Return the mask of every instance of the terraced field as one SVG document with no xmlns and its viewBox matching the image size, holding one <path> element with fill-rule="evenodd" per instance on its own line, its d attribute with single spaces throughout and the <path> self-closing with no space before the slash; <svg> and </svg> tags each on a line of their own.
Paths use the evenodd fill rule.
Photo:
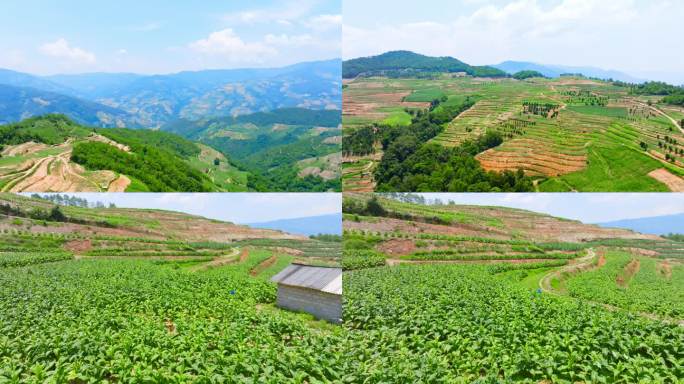
<svg viewBox="0 0 684 384">
<path fill-rule="evenodd" d="M 53 220 L 48 213 L 55 206 L 48 201 L 1 193 L 0 239 L 0 330 L 0 382 L 48 382 L 63 383 L 108 382 L 244 382 L 263 380 L 270 382 L 339 382 L 345 373 L 343 360 L 346 335 L 344 329 L 314 320 L 311 316 L 281 310 L 275 307 L 276 287 L 269 279 L 294 261 L 311 264 L 339 265 L 340 243 L 312 240 L 275 231 L 256 229 L 175 212 L 109 208 L 98 209 L 63 207 L 61 220 Z"/>
<path fill-rule="evenodd" d="M 682 285 L 684 281 L 684 244 L 624 230 L 607 229 L 512 208 L 451 205 L 425 205 L 378 197 L 372 205 L 369 195 L 352 194 L 345 196 L 344 219 L 345 324 L 359 344 L 354 376 L 360 381 L 447 382 L 517 382 L 534 383 L 557 382 L 679 382 L 684 379 L 684 329 Z"/>
<path fill-rule="evenodd" d="M 126 176 L 110 171 L 87 171 L 81 166 L 70 161 L 74 141 L 68 141 L 62 144 L 52 146 L 31 142 L 5 147 L 0 158 L 0 183 L 2 192 L 36 192 L 57 191 L 72 192 L 76 191 L 89 192 L 123 192 L 130 186 L 131 180 Z M 103 141 L 103 136 L 93 135 L 83 139 L 87 141 Z M 106 141 L 112 145 L 118 147 L 125 147 L 114 142 Z"/>
<path fill-rule="evenodd" d="M 452 147 L 488 132 L 500 132 L 505 143 L 479 154 L 476 158 L 484 169 L 498 172 L 522 169 L 526 174 L 537 178 L 536 184 L 539 191 L 681 191 L 684 186 L 684 132 L 680 126 L 681 108 L 654 103 L 647 98 L 629 95 L 627 89 L 602 81 L 571 77 L 552 79 L 533 78 L 522 81 L 511 79 L 486 79 L 467 77 L 446 77 L 434 79 L 407 79 L 359 78 L 346 82 L 344 112 L 345 132 L 373 123 L 389 124 L 387 110 L 422 107 L 411 103 L 419 101 L 425 103 L 440 98 L 452 99 L 469 96 L 478 100 L 471 108 L 444 125 L 444 129 L 432 142 Z M 356 165 L 348 167 L 348 184 L 351 190 L 366 191 L 355 187 L 372 185 L 372 174 L 358 175 L 362 160 L 357 160 Z M 553 113 L 536 114 L 526 109 L 525 103 L 554 104 Z"/>
</svg>

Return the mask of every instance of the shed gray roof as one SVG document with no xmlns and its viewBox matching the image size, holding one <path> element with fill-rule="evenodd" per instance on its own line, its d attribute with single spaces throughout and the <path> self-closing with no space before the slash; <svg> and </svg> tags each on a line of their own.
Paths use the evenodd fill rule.
<svg viewBox="0 0 684 384">
<path fill-rule="evenodd" d="M 342 268 L 310 266 L 299 264 L 291 264 L 280 272 L 271 278 L 271 281 L 289 286 L 302 287 L 338 295 L 342 294 Z"/>
</svg>

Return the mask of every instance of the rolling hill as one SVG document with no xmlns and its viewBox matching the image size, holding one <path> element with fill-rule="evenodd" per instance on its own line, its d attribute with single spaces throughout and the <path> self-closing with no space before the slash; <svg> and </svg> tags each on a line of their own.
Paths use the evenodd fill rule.
<svg viewBox="0 0 684 384">
<path fill-rule="evenodd" d="M 0 160 L 0 187 L 2 191 L 70 192 L 103 191 L 119 192 L 128 191 L 243 191 L 247 189 L 245 173 L 236 169 L 224 156 L 212 149 L 192 142 L 170 133 L 147 130 L 133 130 L 122 128 L 91 128 L 80 125 L 62 115 L 46 115 L 25 120 L 21 122 L 0 126 L 0 145 L 2 149 Z"/>
<path fill-rule="evenodd" d="M 608 222 L 597 224 L 603 227 L 614 228 L 623 228 L 643 233 L 658 235 L 664 235 L 672 233 L 684 233 L 684 214 L 677 214 L 672 215 L 627 219 Z"/>
<path fill-rule="evenodd" d="M 506 76 L 505 72 L 495 68 L 484 66 L 472 66 L 451 57 L 431 57 L 408 51 L 392 51 L 375 56 L 347 60 L 343 62 L 342 76 L 346 79 L 362 76 L 366 77 L 373 76 L 404 77 L 440 73 L 455 73 L 462 72 L 472 76 L 488 76 L 495 77 Z"/>
</svg>

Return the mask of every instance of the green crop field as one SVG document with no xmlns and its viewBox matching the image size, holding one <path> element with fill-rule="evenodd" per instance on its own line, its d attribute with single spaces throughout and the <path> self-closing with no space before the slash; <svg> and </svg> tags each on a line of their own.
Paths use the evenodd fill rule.
<svg viewBox="0 0 684 384">
<path fill-rule="evenodd" d="M 572 276 L 565 283 L 565 287 L 571 296 L 609 304 L 635 311 L 651 313 L 673 318 L 684 318 L 684 264 L 672 264 L 665 261 L 644 257 L 636 257 L 624 252 L 609 252 L 605 254 L 606 264 L 598 269 Z M 628 273 L 629 266 L 633 268 L 632 273 Z"/>
<path fill-rule="evenodd" d="M 373 124 L 392 126 L 407 124 L 387 112 L 397 109 L 428 111 L 433 100 L 444 100 L 430 113 L 438 113 L 441 109 L 466 97 L 476 101 L 474 105 L 448 122 L 441 124 L 440 132 L 427 142 L 453 148 L 488 133 L 495 133 L 503 137 L 503 142 L 495 147 L 478 153 L 475 158 L 484 170 L 497 172 L 522 170 L 535 181 L 535 191 L 634 191 L 680 191 L 684 184 L 684 134 L 679 126 L 684 109 L 660 103 L 658 98 L 646 102 L 643 97 L 630 94 L 629 87 L 620 87 L 608 82 L 577 77 L 564 77 L 556 79 L 533 78 L 524 80 L 505 78 L 484 78 L 436 76 L 423 79 L 403 78 L 361 77 L 347 83 L 344 91 L 344 131 L 346 136 L 355 130 Z M 345 188 L 355 191 L 365 191 L 355 186 L 362 184 L 384 191 L 397 190 L 382 183 L 376 187 L 376 172 L 364 174 L 362 179 L 350 176 L 343 180 Z M 364 156 L 374 162 L 374 170 L 381 162 L 382 153 L 376 152 Z M 431 170 L 424 167 L 410 170 L 418 176 L 429 175 Z M 381 128 L 376 138 L 379 142 L 383 136 Z"/>
<path fill-rule="evenodd" d="M 249 382 L 256 377 L 267 378 L 267 382 L 324 382 L 340 378 L 339 366 L 342 358 L 339 331 L 332 327 L 312 328 L 304 316 L 269 309 L 275 298 L 275 286 L 264 279 L 251 277 L 249 270 L 270 256 L 268 252 L 256 252 L 244 263 L 201 272 L 189 272 L 175 265 L 131 260 L 90 260 L 68 261 L 21 268 L 0 268 L 0 278 L 3 282 L 0 298 L 0 382 Z"/>
<path fill-rule="evenodd" d="M 333 238 L 319 237 L 311 239 L 208 219 L 179 212 L 124 208 L 86 208 L 87 203 L 74 197 L 27 197 L 0 193 L 0 383 L 231 383 L 266 382 L 321 383 L 339 381 L 343 377 L 346 335 L 345 329 L 314 319 L 311 315 L 283 310 L 275 305 L 277 286 L 269 279 L 294 262 L 337 267 L 341 257 L 341 243 Z M 83 206 L 55 206 L 53 200 Z"/>
<path fill-rule="evenodd" d="M 345 322 L 362 342 L 358 349 L 356 380 L 379 382 L 474 382 L 545 382 L 677 382 L 684 377 L 684 328 L 604 309 L 600 306 L 534 292 L 496 277 L 491 267 L 455 265 L 411 265 L 407 266 L 376 268 L 350 272 L 345 275 Z"/>
<path fill-rule="evenodd" d="M 356 382 L 523 383 L 678 383 L 684 381 L 684 263 L 684 243 L 656 237 L 647 238 L 631 231 L 608 229 L 521 209 L 437 203 L 428 204 L 417 195 L 383 195 L 347 194 L 343 202 L 344 236 L 343 258 L 346 326 L 358 344 L 353 373 Z M 568 243 L 568 234 L 584 240 Z"/>
</svg>

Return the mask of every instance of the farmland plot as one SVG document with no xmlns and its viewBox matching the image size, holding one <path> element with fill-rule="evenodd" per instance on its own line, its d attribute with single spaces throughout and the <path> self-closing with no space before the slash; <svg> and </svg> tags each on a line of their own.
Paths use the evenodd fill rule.
<svg viewBox="0 0 684 384">
<path fill-rule="evenodd" d="M 595 305 L 534 293 L 494 277 L 492 267 L 455 265 L 410 265 L 369 269 L 350 272 L 345 275 L 345 320 L 361 344 L 354 364 L 358 371 L 355 375 L 359 381 L 450 382 L 470 382 L 478 380 L 529 382 L 635 382 L 641 380 L 652 382 L 677 382 L 684 377 L 683 362 L 684 328 L 607 310 Z"/>
<path fill-rule="evenodd" d="M 405 105 L 410 100 L 430 101 L 472 97 L 478 101 L 472 107 L 442 126 L 444 130 L 429 141 L 448 147 L 455 147 L 488 133 L 499 133 L 505 141 L 500 145 L 479 153 L 476 157 L 484 170 L 498 172 L 523 170 L 526 175 L 536 178 L 536 190 L 544 192 L 569 191 L 680 191 L 684 177 L 684 135 L 677 123 L 681 113 L 678 109 L 662 104 L 649 104 L 629 94 L 627 89 L 607 82 L 568 77 L 557 79 L 485 79 L 466 77 L 452 78 L 438 77 L 433 79 L 409 79 L 361 78 L 350 81 L 344 91 L 345 104 L 344 113 L 355 121 L 345 121 L 345 131 L 386 121 L 388 108 L 421 108 L 416 105 Z M 355 187 L 364 183 L 372 185 L 373 174 L 362 174 L 355 168 L 354 178 L 349 178 L 349 190 L 366 191 Z M 554 105 L 548 113 L 536 113 L 529 107 L 530 103 Z"/>
</svg>

